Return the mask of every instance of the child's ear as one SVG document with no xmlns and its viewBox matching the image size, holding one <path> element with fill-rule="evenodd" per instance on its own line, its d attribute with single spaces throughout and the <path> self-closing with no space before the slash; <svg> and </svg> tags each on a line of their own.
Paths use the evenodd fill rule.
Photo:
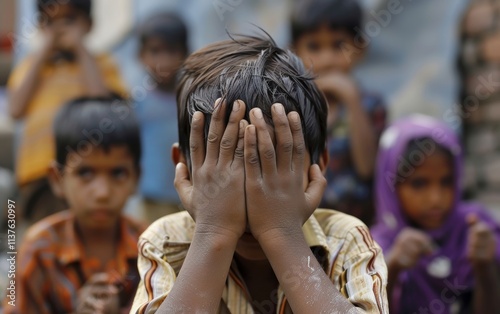
<svg viewBox="0 0 500 314">
<path fill-rule="evenodd" d="M 318 165 L 319 165 L 321 172 L 322 170 L 323 176 L 326 172 L 328 163 L 329 163 L 329 156 L 327 148 L 326 150 L 325 148 L 321 154 L 320 153 Z"/>
<path fill-rule="evenodd" d="M 180 148 L 178 143 L 174 143 L 172 146 L 171 151 L 171 155 L 172 161 L 174 164 L 175 167 L 178 163 L 182 163 L 186 165 L 187 166 L 188 165 L 185 157 Z"/>
<path fill-rule="evenodd" d="M 48 180 L 52 190 L 55 195 L 60 198 L 64 198 L 64 195 L 62 170 L 61 168 L 56 161 L 52 161 L 51 165 L 49 166 L 48 173 Z"/>
</svg>

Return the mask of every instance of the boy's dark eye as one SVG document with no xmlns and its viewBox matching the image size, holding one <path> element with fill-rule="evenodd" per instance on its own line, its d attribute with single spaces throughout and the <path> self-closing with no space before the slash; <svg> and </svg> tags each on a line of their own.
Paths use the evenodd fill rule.
<svg viewBox="0 0 500 314">
<path fill-rule="evenodd" d="M 414 189 L 420 189 L 424 188 L 427 184 L 427 180 L 426 180 L 422 178 L 415 178 L 410 181 L 410 186 Z"/>
<path fill-rule="evenodd" d="M 159 53 L 161 49 L 158 47 L 154 46 L 149 48 L 149 52 L 154 55 L 160 54 Z"/>
<path fill-rule="evenodd" d="M 306 46 L 309 51 L 312 52 L 317 52 L 319 50 L 320 46 L 319 44 L 313 41 L 309 41 L 311 42 L 307 42 Z"/>
<path fill-rule="evenodd" d="M 450 176 L 443 178 L 441 181 L 441 185 L 444 187 L 449 187 L 453 186 L 453 180 L 452 176 Z"/>
<path fill-rule="evenodd" d="M 81 167 L 83 168 L 79 168 L 76 172 L 77 176 L 84 180 L 89 180 L 93 178 L 94 172 L 91 168 L 87 167 Z"/>
<path fill-rule="evenodd" d="M 345 43 L 343 40 L 337 40 L 335 41 L 334 41 L 332 46 L 335 50 L 339 50 L 342 49 L 342 48 Z"/>
<path fill-rule="evenodd" d="M 125 168 L 120 167 L 112 170 L 111 173 L 112 178 L 116 180 L 122 180 L 128 177 L 129 173 L 129 171 Z"/>
</svg>

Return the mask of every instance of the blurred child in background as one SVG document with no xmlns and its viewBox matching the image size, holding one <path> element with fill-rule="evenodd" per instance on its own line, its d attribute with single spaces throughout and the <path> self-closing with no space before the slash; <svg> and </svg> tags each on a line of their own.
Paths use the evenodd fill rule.
<svg viewBox="0 0 500 314">
<path fill-rule="evenodd" d="M 376 171 L 376 194 L 377 222 L 372 229 L 373 237 L 384 249 L 389 272 L 388 291 L 392 313 L 454 313 L 497 313 L 500 306 L 500 228 L 479 204 L 466 203 L 461 200 L 462 163 L 462 149 L 456 136 L 446 125 L 432 118 L 417 115 L 399 121 L 386 130 L 381 139 Z"/>
<path fill-rule="evenodd" d="M 8 296 L 3 303 L 5 313 L 127 313 L 139 280 L 137 265 L 137 242 L 143 227 L 121 214 L 126 201 L 135 191 L 140 172 L 139 167 L 141 151 L 139 129 L 131 108 L 124 101 L 92 98 L 84 98 L 70 103 L 61 110 L 55 121 L 56 158 L 50 170 L 50 178 L 55 194 L 66 199 L 70 209 L 54 214 L 41 220 L 28 229 L 20 250 L 16 278 L 16 306 L 10 306 Z M 85 129 L 92 135 L 91 140 L 85 136 Z"/>
<path fill-rule="evenodd" d="M 176 169 L 171 161 L 171 146 L 178 141 L 177 110 L 175 96 L 175 81 L 177 71 L 188 53 L 188 32 L 185 24 L 180 17 L 172 13 L 161 13 L 150 18 L 139 27 L 140 47 L 140 60 L 154 81 L 154 88 L 140 98 L 136 99 L 136 112 L 140 123 L 143 154 L 141 169 L 140 193 L 143 199 L 145 220 L 151 222 L 164 215 L 179 211 L 180 202 L 173 184 Z"/>
<path fill-rule="evenodd" d="M 39 25 L 43 38 L 43 43 L 39 50 L 30 55 L 14 69 L 8 83 L 9 99 L 9 112 L 14 119 L 26 119 L 17 160 L 17 180 L 20 187 L 20 199 L 23 213 L 34 221 L 64 208 L 63 202 L 56 198 L 51 191 L 47 179 L 47 171 L 53 156 L 52 122 L 57 111 L 66 101 L 83 96 L 106 96 L 112 91 L 118 93 L 123 92 L 124 88 L 117 69 L 108 56 L 104 55 L 95 57 L 84 47 L 84 37 L 92 29 L 91 0 L 67 0 L 63 1 L 37 0 L 37 6 L 41 17 Z"/>
<path fill-rule="evenodd" d="M 297 2 L 292 18 L 292 47 L 305 64 L 317 76 L 316 83 L 327 99 L 329 107 L 327 123 L 328 140 L 328 148 L 330 159 L 326 174 L 328 183 L 321 206 L 342 211 L 362 219 L 366 224 L 370 224 L 373 216 L 372 182 L 377 144 L 379 136 L 385 125 L 385 109 L 380 97 L 363 90 L 351 75 L 351 71 L 363 54 L 353 54 L 349 52 L 350 47 L 359 48 L 359 37 L 355 31 L 361 27 L 362 11 L 356 0 L 309 0 Z"/>
</svg>

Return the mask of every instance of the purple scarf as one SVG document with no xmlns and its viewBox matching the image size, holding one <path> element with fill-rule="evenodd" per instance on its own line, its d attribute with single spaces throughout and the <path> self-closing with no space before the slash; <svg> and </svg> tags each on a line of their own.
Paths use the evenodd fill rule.
<svg viewBox="0 0 500 314">
<path fill-rule="evenodd" d="M 422 144 L 419 150 L 411 153 L 408 160 L 403 160 L 408 143 L 412 140 L 423 138 L 431 138 L 439 145 L 450 151 L 454 159 L 455 197 L 453 209 L 443 225 L 438 229 L 426 232 L 434 241 L 437 246 L 433 254 L 422 258 L 414 268 L 401 273 L 393 294 L 392 307 L 399 313 L 427 313 L 449 313 L 454 312 L 453 308 L 460 308 L 458 301 L 471 292 L 474 283 L 472 269 L 466 258 L 466 248 L 468 228 L 466 218 L 468 214 L 475 213 L 480 220 L 488 224 L 495 232 L 497 239 L 497 260 L 500 261 L 500 228 L 481 206 L 477 204 L 466 203 L 461 200 L 463 168 L 462 151 L 458 138 L 446 125 L 432 118 L 420 115 L 415 115 L 396 122 L 384 132 L 381 138 L 377 161 L 375 185 L 376 203 L 376 223 L 371 229 L 373 237 L 380 244 L 385 254 L 389 252 L 398 233 L 410 224 L 402 213 L 395 189 L 395 184 L 410 176 L 420 157 L 430 155 L 433 150 L 431 145 Z"/>
</svg>

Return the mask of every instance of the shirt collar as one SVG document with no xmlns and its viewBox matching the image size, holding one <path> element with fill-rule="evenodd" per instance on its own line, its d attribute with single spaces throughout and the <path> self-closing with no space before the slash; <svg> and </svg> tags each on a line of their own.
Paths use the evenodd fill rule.
<svg viewBox="0 0 500 314">
<path fill-rule="evenodd" d="M 83 245 L 77 233 L 75 216 L 71 212 L 71 217 L 65 222 L 63 234 L 65 239 L 61 239 L 61 243 L 60 248 L 56 256 L 63 265 L 67 265 L 71 263 L 81 261 L 84 256 L 84 250 Z M 118 251 L 127 259 L 137 259 L 137 239 L 134 235 L 133 230 L 128 230 L 130 229 L 125 218 L 121 217 L 119 222 L 120 236 Z"/>
<path fill-rule="evenodd" d="M 329 258 L 330 252 L 327 243 L 327 238 L 324 232 L 316 218 L 312 215 L 304 224 L 302 227 L 305 239 L 307 243 L 311 249 L 314 255 L 324 270 L 328 273 Z"/>
</svg>

